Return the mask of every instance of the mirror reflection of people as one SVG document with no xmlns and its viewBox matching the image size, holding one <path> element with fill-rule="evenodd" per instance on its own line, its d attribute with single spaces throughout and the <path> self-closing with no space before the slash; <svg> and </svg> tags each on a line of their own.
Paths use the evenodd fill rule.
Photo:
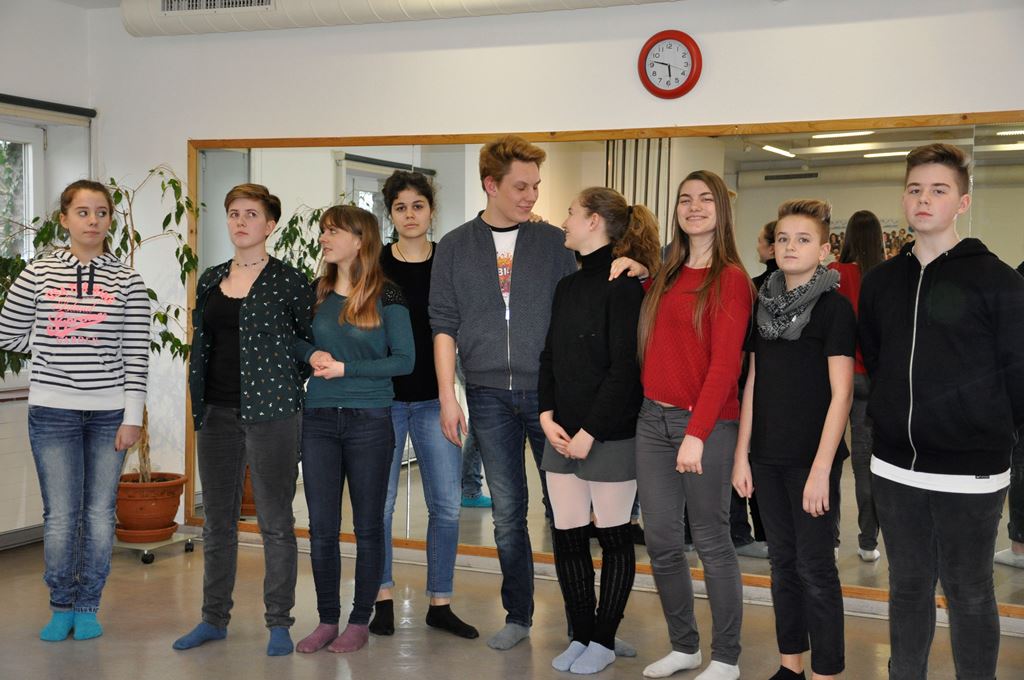
<svg viewBox="0 0 1024 680">
<path fill-rule="evenodd" d="M 369 631 L 378 635 L 394 634 L 392 554 L 392 522 L 407 437 L 411 440 L 420 474 L 428 514 L 427 533 L 427 593 L 430 600 L 426 624 L 466 638 L 479 637 L 476 628 L 462 621 L 451 609 L 462 490 L 462 454 L 459 448 L 445 438 L 440 426 L 440 409 L 428 309 L 430 282 L 435 246 L 428 238 L 435 206 L 434 189 L 429 179 L 421 173 L 397 170 L 385 182 L 381 191 L 398 239 L 382 249 L 380 260 L 385 276 L 401 288 L 408 307 L 415 347 L 415 364 L 411 374 L 395 376 L 392 381 L 395 395 L 391 413 L 396 445 L 390 471 L 384 515 L 384 552 L 383 574 Z"/>
<path fill-rule="evenodd" d="M 812 679 L 830 680 L 845 668 L 843 598 L 833 551 L 833 535 L 842 465 L 849 454 L 844 437 L 852 399 L 856 320 L 851 304 L 835 290 L 841 285 L 839 273 L 821 266 L 829 253 L 830 206 L 819 200 L 794 200 L 781 204 L 775 234 L 775 254 L 780 268 L 760 288 L 754 314 L 754 328 L 747 342 L 749 369 L 745 386 L 732 481 L 735 490 L 746 498 L 756 491 L 771 553 L 771 585 L 780 667 L 773 680 L 805 679 L 803 652 L 811 650 Z"/>
<path fill-rule="evenodd" d="M 1017 443 L 1013 449 L 1011 467 L 1011 479 L 1008 495 L 1008 510 L 1009 514 L 1008 531 L 1011 543 L 1010 547 L 997 552 L 994 557 L 994 561 L 998 564 L 1024 569 L 1024 427 L 1018 431 Z M 1017 268 L 1018 273 L 1024 276 L 1024 261 Z"/>
<path fill-rule="evenodd" d="M 719 176 L 706 170 L 690 173 L 679 186 L 669 254 L 645 297 L 638 333 L 645 399 L 639 415 L 636 440 L 637 480 L 645 524 L 646 543 L 672 646 L 671 653 L 644 668 L 644 677 L 666 677 L 678 671 L 702 666 L 689 567 L 684 552 L 682 519 L 684 505 L 691 522 L 694 542 L 703 566 L 714 624 L 711 663 L 696 677 L 700 680 L 734 680 L 739 677 L 740 631 L 742 619 L 742 589 L 738 560 L 731 541 L 729 524 L 730 486 L 739 412 L 738 391 L 742 344 L 748 328 L 753 295 L 752 285 L 737 253 L 728 188 Z"/>
<path fill-rule="evenodd" d="M 111 560 L 117 490 L 125 453 L 140 437 L 146 398 L 149 350 L 150 304 L 142 277 L 109 252 L 107 240 L 115 208 L 109 191 L 100 183 L 81 179 L 65 188 L 60 197 L 59 222 L 68 233 L 69 245 L 29 262 L 10 288 L 0 316 L 0 349 L 33 354 L 28 401 L 28 435 L 42 494 L 44 578 L 49 590 L 51 619 L 39 634 L 43 641 L 86 640 L 103 634 L 97 615 Z"/>
<path fill-rule="evenodd" d="M 540 353 L 543 348 L 555 286 L 560 279 L 576 270 L 575 259 L 564 247 L 564 233 L 547 223 L 529 221 L 539 193 L 540 166 L 547 154 L 519 137 L 507 136 L 485 145 L 480 151 L 480 179 L 487 196 L 487 207 L 474 219 L 445 235 L 436 248 L 430 288 L 430 313 L 441 408 L 441 425 L 447 439 L 458 445 L 466 431 L 466 417 L 454 396 L 456 341 L 466 378 L 466 399 L 492 497 L 495 540 L 502 572 L 502 603 L 507 613 L 505 626 L 487 641 L 490 648 L 508 650 L 529 635 L 533 612 L 533 561 L 527 522 L 528 497 L 524 447 L 526 437 L 539 468 L 545 438 L 538 419 L 537 386 Z"/>
<path fill-rule="evenodd" d="M 934 628 L 936 583 L 941 582 L 948 609 L 952 653 L 959 677 L 995 678 L 1000 640 L 1000 622 L 994 592 L 992 559 L 1008 485 L 1016 431 L 1024 422 L 1024 280 L 975 238 L 959 238 L 955 222 L 971 205 L 968 156 L 956 146 L 938 143 L 916 148 L 907 156 L 903 208 L 916 240 L 904 246 L 899 256 L 876 267 L 863 281 L 859 306 L 859 340 L 872 387 L 867 410 L 873 422 L 872 490 L 889 566 L 890 677 L 894 680 L 925 680 Z"/>
<path fill-rule="evenodd" d="M 379 224 L 373 214 L 356 206 L 338 205 L 325 210 L 320 219 L 321 275 L 314 284 L 316 295 L 312 325 L 316 352 L 309 351 L 314 373 L 308 383 L 302 425 L 302 459 L 303 485 L 310 518 L 310 555 L 320 624 L 295 647 L 301 653 L 312 653 L 326 646 L 330 652 L 345 653 L 361 649 L 368 641 L 370 619 L 384 567 L 384 510 L 395 445 L 392 417 L 393 377 L 411 373 L 415 363 L 415 346 L 408 305 L 399 286 L 387 280 L 380 262 L 382 246 Z M 342 493 L 347 482 L 357 549 L 353 603 L 346 626 L 339 635 L 341 564 L 339 542 Z"/>
<path fill-rule="evenodd" d="M 858 512 L 858 555 L 864 562 L 875 562 L 881 557 L 878 549 L 878 523 L 871 491 L 870 463 L 872 446 L 871 424 L 867 414 L 867 402 L 870 391 L 870 383 L 859 347 L 855 355 L 854 394 L 850 417 L 851 441 L 851 464 L 855 480 L 855 493 Z M 828 266 L 840 273 L 839 292 L 850 301 L 856 314 L 858 308 L 862 277 L 885 259 L 882 243 L 882 229 L 879 219 L 870 211 L 860 209 L 851 216 L 846 227 L 842 250 L 837 261 Z"/>
<path fill-rule="evenodd" d="M 173 643 L 174 649 L 186 650 L 227 636 L 237 564 L 237 529 L 245 467 L 251 471 L 259 527 L 264 546 L 265 572 L 263 593 L 266 625 L 269 629 L 268 656 L 288 655 L 294 650 L 290 635 L 297 569 L 297 553 L 292 502 L 298 473 L 300 417 L 311 336 L 310 313 L 313 297 L 304 274 L 266 253 L 266 242 L 281 216 L 281 201 L 260 184 L 242 184 L 231 189 L 225 197 L 228 235 L 235 250 L 231 260 L 205 270 L 197 282 L 189 379 L 193 423 L 197 433 L 197 466 L 203 490 L 203 602 L 201 623 Z"/>
<path fill-rule="evenodd" d="M 760 559 L 767 559 L 769 555 L 768 547 L 756 495 L 752 493 L 746 498 L 734 490 L 731 494 L 730 517 L 730 532 L 733 543 L 738 555 Z M 758 233 L 756 248 L 759 262 L 765 266 L 765 271 L 751 279 L 755 290 L 760 290 L 764 283 L 774 271 L 778 270 L 774 247 L 777 220 L 772 220 L 763 225 Z M 749 359 L 745 353 L 739 381 L 739 395 L 741 403 L 748 373 Z"/>
<path fill-rule="evenodd" d="M 628 256 L 655 272 L 659 260 L 658 221 L 644 205 L 629 206 L 621 194 L 609 188 L 585 189 L 572 203 L 563 226 L 566 247 L 582 255 L 582 269 L 562 279 L 556 287 L 547 339 L 541 357 L 538 393 L 540 421 L 547 438 L 542 462 L 554 517 L 553 540 L 556 571 L 572 629 L 571 645 L 551 662 L 555 670 L 586 674 L 599 672 L 615 660 L 615 637 L 635 576 L 635 555 L 630 517 L 636 492 L 634 438 L 642 394 L 636 355 L 636 330 L 644 291 L 637 278 L 621 277 L 609 282 L 610 265 L 616 256 Z M 595 598 L 593 563 L 590 550 L 592 512 L 602 556 L 600 599 Z"/>
</svg>

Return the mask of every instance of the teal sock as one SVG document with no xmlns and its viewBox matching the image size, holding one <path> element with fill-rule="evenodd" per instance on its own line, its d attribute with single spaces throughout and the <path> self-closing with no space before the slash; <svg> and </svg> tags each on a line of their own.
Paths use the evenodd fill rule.
<svg viewBox="0 0 1024 680">
<path fill-rule="evenodd" d="M 200 646 L 206 642 L 216 640 L 221 640 L 227 637 L 227 629 L 216 627 L 206 622 L 201 622 L 190 632 L 176 640 L 172 645 L 175 650 L 185 650 Z"/>
<path fill-rule="evenodd" d="M 102 636 L 103 630 L 98 620 L 95 612 L 76 612 L 74 614 L 74 632 L 73 636 L 75 640 L 86 640 Z"/>
<path fill-rule="evenodd" d="M 292 653 L 294 648 L 289 632 L 288 628 L 281 626 L 277 626 L 269 628 L 270 634 L 267 650 L 267 656 L 285 656 Z"/>
<path fill-rule="evenodd" d="M 40 631 L 40 639 L 44 641 L 62 641 L 68 637 L 74 625 L 74 613 L 71 611 L 53 611 L 50 622 Z"/>
</svg>

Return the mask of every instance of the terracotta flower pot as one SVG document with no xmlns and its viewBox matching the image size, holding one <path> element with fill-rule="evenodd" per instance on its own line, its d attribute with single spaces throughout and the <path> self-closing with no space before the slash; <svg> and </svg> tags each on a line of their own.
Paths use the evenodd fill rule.
<svg viewBox="0 0 1024 680">
<path fill-rule="evenodd" d="M 117 538 L 124 542 L 137 543 L 155 542 L 169 539 L 174 533 L 178 526 L 174 521 L 186 479 L 183 474 L 171 473 L 153 473 L 151 483 L 138 483 L 139 473 L 122 474 L 118 490 L 116 509 L 118 522 L 116 529 Z"/>
</svg>

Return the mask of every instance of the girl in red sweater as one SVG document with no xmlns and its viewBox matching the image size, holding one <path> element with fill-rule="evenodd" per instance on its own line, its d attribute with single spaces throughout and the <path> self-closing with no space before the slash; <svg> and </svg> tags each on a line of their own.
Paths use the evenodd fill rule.
<svg viewBox="0 0 1024 680">
<path fill-rule="evenodd" d="M 644 677 L 666 677 L 680 670 L 699 668 L 702 664 L 689 569 L 684 553 L 683 518 L 684 506 L 690 519 L 694 541 L 703 566 L 713 617 L 712 662 L 695 680 L 735 680 L 739 677 L 740 631 L 742 615 L 742 590 L 739 567 L 729 532 L 730 485 L 739 411 L 737 389 L 742 347 L 752 307 L 753 289 L 737 253 L 728 188 L 719 176 L 709 171 L 694 171 L 679 186 L 673 236 L 665 262 L 646 295 L 637 332 L 645 397 L 636 428 L 637 484 L 644 515 L 646 541 L 673 651 L 644 670 Z"/>
</svg>

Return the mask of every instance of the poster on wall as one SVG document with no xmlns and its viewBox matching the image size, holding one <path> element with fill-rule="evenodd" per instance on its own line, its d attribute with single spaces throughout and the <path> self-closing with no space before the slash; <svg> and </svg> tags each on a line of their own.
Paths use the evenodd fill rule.
<svg viewBox="0 0 1024 680">
<path fill-rule="evenodd" d="M 902 219 L 887 217 L 889 218 L 880 217 L 879 220 L 882 226 L 883 248 L 886 260 L 897 255 L 903 246 L 914 239 L 912 228 L 905 226 Z M 845 238 L 845 234 L 848 218 L 834 219 L 831 224 L 831 231 L 829 238 L 832 260 L 838 260 Z"/>
</svg>

